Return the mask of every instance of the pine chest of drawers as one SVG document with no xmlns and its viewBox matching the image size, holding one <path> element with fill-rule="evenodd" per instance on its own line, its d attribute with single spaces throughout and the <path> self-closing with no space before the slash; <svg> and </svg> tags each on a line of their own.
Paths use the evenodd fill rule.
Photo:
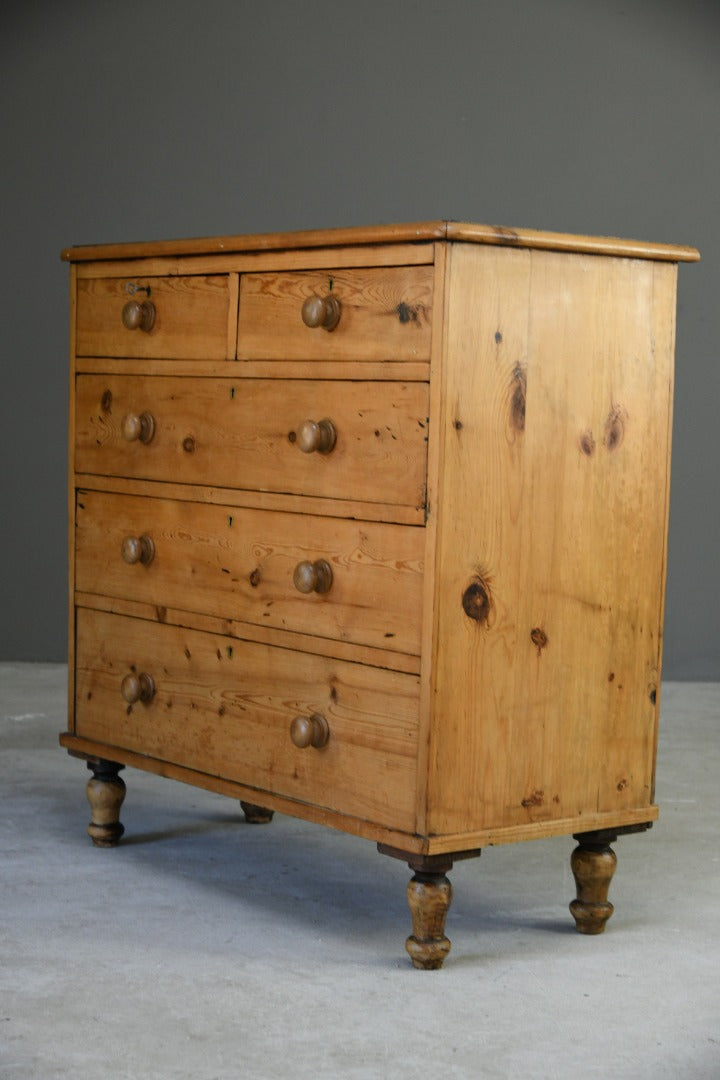
<svg viewBox="0 0 720 1080">
<path fill-rule="evenodd" d="M 88 763 L 92 840 L 107 847 L 121 839 L 122 767 L 133 766 L 236 797 L 250 822 L 267 823 L 276 810 L 361 835 L 410 865 L 411 957 L 417 967 L 439 968 L 450 946 L 444 932 L 452 863 L 492 844 L 574 833 L 577 898 L 571 905 L 579 930 L 599 933 L 612 909 L 607 897 L 617 834 L 647 828 L 657 815 L 653 792 L 661 656 L 677 262 L 696 259 L 695 249 L 440 222 L 417 225 L 76 248 L 62 253 L 71 265 L 70 708 L 62 745 Z"/>
</svg>

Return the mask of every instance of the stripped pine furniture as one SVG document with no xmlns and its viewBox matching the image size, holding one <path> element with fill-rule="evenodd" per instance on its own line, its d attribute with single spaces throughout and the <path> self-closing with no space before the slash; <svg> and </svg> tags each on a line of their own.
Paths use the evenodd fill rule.
<svg viewBox="0 0 720 1080">
<path fill-rule="evenodd" d="M 90 836 L 100 847 L 118 844 L 126 765 L 240 799 L 248 822 L 268 823 L 276 810 L 363 837 L 411 867 L 409 955 L 417 968 L 439 968 L 450 948 L 445 932 L 452 864 L 492 845 L 562 835 L 576 836 L 574 917 L 581 933 L 600 933 L 612 911 L 608 895 L 617 835 L 647 829 L 658 815 L 654 799 L 666 554 L 677 263 L 699 257 L 692 248 L 446 222 L 69 248 L 71 280 L 70 659 L 69 722 L 60 744 L 89 766 Z"/>
</svg>

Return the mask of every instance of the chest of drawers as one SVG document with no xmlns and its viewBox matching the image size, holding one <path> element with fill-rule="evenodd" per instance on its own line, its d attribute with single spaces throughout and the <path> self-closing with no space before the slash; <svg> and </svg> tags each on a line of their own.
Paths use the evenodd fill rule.
<svg viewBox="0 0 720 1080">
<path fill-rule="evenodd" d="M 581 932 L 600 933 L 612 909 L 607 897 L 617 834 L 647 828 L 657 816 L 653 793 L 662 636 L 677 262 L 698 258 L 695 249 L 432 221 L 417 225 L 74 248 L 62 253 L 71 265 L 70 671 L 69 722 L 60 744 L 88 763 L 92 840 L 103 847 L 119 842 L 124 766 L 132 766 L 238 798 L 250 823 L 268 823 L 276 810 L 363 836 L 413 869 L 408 895 L 414 927 L 406 946 L 416 967 L 439 968 L 450 947 L 444 931 L 452 864 L 488 845 L 571 833 L 579 839 L 572 861 L 579 892 L 571 907 Z"/>
</svg>

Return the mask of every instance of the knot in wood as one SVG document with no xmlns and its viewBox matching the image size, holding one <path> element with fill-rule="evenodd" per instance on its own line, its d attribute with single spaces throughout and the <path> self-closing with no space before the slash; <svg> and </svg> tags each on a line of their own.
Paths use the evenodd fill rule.
<svg viewBox="0 0 720 1080">
<path fill-rule="evenodd" d="M 469 584 L 463 593 L 462 602 L 463 610 L 468 617 L 489 627 L 489 621 L 492 605 L 490 594 L 486 583 L 478 578 Z"/>
</svg>

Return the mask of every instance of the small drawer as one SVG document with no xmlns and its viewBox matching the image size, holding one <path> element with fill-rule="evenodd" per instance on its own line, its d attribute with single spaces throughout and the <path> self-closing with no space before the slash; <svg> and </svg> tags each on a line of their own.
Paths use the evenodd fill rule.
<svg viewBox="0 0 720 1080">
<path fill-rule="evenodd" d="M 371 361 L 425 361 L 430 359 L 433 268 L 425 265 L 344 270 L 242 274 L 241 278 L 237 354 L 242 360 L 302 360 L 309 359 Z"/>
<path fill-rule="evenodd" d="M 82 592 L 137 601 L 364 645 L 420 655 L 424 536 L 423 527 L 363 522 L 80 490 L 76 499 L 76 588 Z"/>
<path fill-rule="evenodd" d="M 222 360 L 228 356 L 229 289 L 227 275 L 194 276 L 132 278 L 97 278 L 79 279 L 77 285 L 77 330 L 76 351 L 78 356 Z"/>
<path fill-rule="evenodd" d="M 76 733 L 107 745 L 109 758 L 116 747 L 402 830 L 414 831 L 419 681 L 417 677 L 117 615 L 81 609 L 77 613 Z"/>
<path fill-rule="evenodd" d="M 427 443 L 428 387 L 425 383 L 397 383 L 293 380 L 108 376 L 83 375 L 77 377 L 76 422 L 76 468 L 78 472 L 332 498 L 417 507 L 423 506 Z"/>
</svg>

